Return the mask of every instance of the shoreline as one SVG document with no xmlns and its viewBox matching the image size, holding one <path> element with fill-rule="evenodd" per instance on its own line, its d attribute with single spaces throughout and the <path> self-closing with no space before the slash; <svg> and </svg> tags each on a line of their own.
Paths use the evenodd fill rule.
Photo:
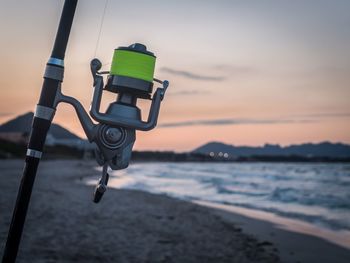
<svg viewBox="0 0 350 263">
<path fill-rule="evenodd" d="M 334 257 L 341 263 L 350 262 L 350 251 L 313 236 L 291 232 L 280 228 L 272 223 L 211 207 L 207 207 L 163 195 L 146 193 L 141 191 L 109 188 L 101 202 L 97 205 L 91 202 L 93 187 L 84 185 L 84 178 L 98 178 L 98 173 L 94 170 L 95 162 L 65 161 L 44 161 L 40 164 L 22 240 L 18 262 L 144 262 L 288 262 L 334 262 Z M 0 161 L 0 187 L 1 191 L 0 196 L 0 248 L 2 253 L 23 166 L 23 160 L 11 161 Z"/>
<path fill-rule="evenodd" d="M 315 226 L 310 223 L 296 219 L 292 219 L 273 214 L 268 212 L 246 208 L 233 205 L 228 205 L 204 201 L 199 200 L 195 200 L 194 203 L 204 206 L 225 211 L 231 213 L 238 214 L 250 218 L 268 222 L 273 224 L 277 228 L 288 231 L 312 236 L 319 238 L 334 244 L 350 250 L 350 231 L 345 230 L 341 231 L 335 231 Z"/>
<path fill-rule="evenodd" d="M 350 250 L 350 230 L 336 230 L 316 225 L 300 219 L 283 216 L 272 213 L 272 212 L 255 209 L 229 204 L 218 203 L 210 201 L 198 199 L 184 198 L 180 196 L 170 194 L 169 196 L 204 206 L 216 209 L 219 209 L 233 213 L 237 213 L 244 216 L 273 223 L 276 227 L 293 232 L 303 234 L 314 236 L 325 240 Z M 117 189 L 136 189 L 132 188 L 128 188 L 129 181 L 131 177 L 125 177 L 111 176 L 109 187 Z M 91 178 L 87 178 L 86 183 L 90 185 L 95 184 Z M 96 168 L 99 172 L 102 169 Z M 151 192 L 156 194 L 158 192 Z M 139 190 L 143 192 L 143 189 Z"/>
<path fill-rule="evenodd" d="M 201 199 L 193 200 L 187 200 L 184 198 L 179 198 L 175 196 L 167 195 L 173 198 L 190 202 L 203 206 L 211 208 L 218 209 L 228 212 L 241 215 L 247 217 L 258 220 L 266 221 L 275 225 L 275 227 L 281 229 L 297 233 L 314 236 L 325 240 L 342 247 L 350 250 L 350 231 L 346 230 L 338 231 L 320 227 L 304 221 L 294 218 L 289 218 L 274 214 L 270 212 L 259 210 L 251 209 L 230 204 L 224 204 L 207 201 L 199 200 Z M 118 184 L 113 184 L 114 178 L 110 178 L 110 183 L 109 188 L 118 189 L 125 189 L 132 190 L 123 187 L 124 183 L 118 177 Z M 95 181 L 97 181 L 87 177 L 85 183 L 88 185 L 95 185 Z M 100 173 L 100 169 L 95 169 L 98 170 Z"/>
<path fill-rule="evenodd" d="M 206 202 L 195 202 L 201 205 L 212 208 L 212 211 L 223 219 L 229 222 L 234 222 L 240 226 L 244 232 L 250 234 L 259 239 L 275 244 L 282 262 L 292 263 L 293 262 L 314 262 L 316 263 L 327 262 L 347 263 L 350 259 L 350 251 L 349 249 L 319 237 L 319 233 L 306 231 L 307 228 L 302 228 L 293 224 L 288 227 L 284 224 L 295 220 L 276 218 L 269 213 L 254 210 L 250 211 L 245 211 L 250 209 L 231 207 L 227 208 L 222 206 Z M 255 212 L 261 217 L 257 218 Z M 267 216 L 263 214 L 268 214 Z"/>
</svg>

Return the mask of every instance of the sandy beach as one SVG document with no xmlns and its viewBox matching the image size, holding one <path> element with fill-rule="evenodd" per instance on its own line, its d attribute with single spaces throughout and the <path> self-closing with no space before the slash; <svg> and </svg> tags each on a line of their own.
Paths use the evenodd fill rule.
<svg viewBox="0 0 350 263">
<path fill-rule="evenodd" d="M 226 211 L 216 207 L 209 207 L 175 199 L 162 195 L 157 195 L 139 191 L 109 189 L 100 204 L 95 204 L 91 201 L 93 186 L 86 186 L 83 182 L 85 178 L 93 176 L 97 179 L 94 162 L 76 161 L 65 161 L 43 161 L 40 165 L 33 192 L 17 262 L 243 262 L 350 262 L 350 250 L 341 247 L 316 237 L 281 229 L 271 222 L 256 219 L 231 211 Z M 20 180 L 23 164 L 23 160 L 0 160 L 0 248 L 2 253 Z"/>
</svg>

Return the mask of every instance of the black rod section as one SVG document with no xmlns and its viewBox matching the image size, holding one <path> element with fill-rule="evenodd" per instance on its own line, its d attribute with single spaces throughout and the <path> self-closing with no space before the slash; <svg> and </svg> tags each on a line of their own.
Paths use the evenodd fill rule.
<svg viewBox="0 0 350 263">
<path fill-rule="evenodd" d="M 53 57 L 64 60 L 64 58 L 67 45 L 74 16 L 77 3 L 77 0 L 66 0 L 63 9 L 55 41 L 51 57 Z"/>
<path fill-rule="evenodd" d="M 45 116 L 45 114 L 35 114 L 33 121 L 32 126 L 23 173 L 9 230 L 6 244 L 2 260 L 2 263 L 15 263 L 28 208 L 37 170 L 40 160 L 47 134 L 51 125 L 55 110 L 55 98 L 60 85 L 63 79 L 54 74 L 50 74 L 50 72 L 62 72 L 63 78 L 63 61 L 73 20 L 78 0 L 65 0 L 63 9 L 51 57 L 47 65 L 47 70 L 45 74 L 40 97 L 39 102 L 37 107 L 45 107 L 47 113 L 47 109 L 52 110 L 51 116 Z"/>
</svg>

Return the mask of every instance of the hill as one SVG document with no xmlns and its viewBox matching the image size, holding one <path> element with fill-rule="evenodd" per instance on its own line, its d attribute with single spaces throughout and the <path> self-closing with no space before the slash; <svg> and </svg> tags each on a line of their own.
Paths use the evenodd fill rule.
<svg viewBox="0 0 350 263">
<path fill-rule="evenodd" d="M 31 127 L 32 120 L 34 115 L 33 112 L 28 112 L 13 119 L 5 123 L 0 126 L 0 133 L 16 133 L 29 134 Z M 49 133 L 52 136 L 56 139 L 64 139 L 81 140 L 81 138 L 66 129 L 59 125 L 53 123 L 50 128 Z"/>
</svg>

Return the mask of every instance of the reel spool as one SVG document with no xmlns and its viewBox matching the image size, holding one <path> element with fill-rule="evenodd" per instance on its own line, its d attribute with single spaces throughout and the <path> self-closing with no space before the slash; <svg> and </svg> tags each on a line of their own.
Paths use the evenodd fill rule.
<svg viewBox="0 0 350 263">
<path fill-rule="evenodd" d="M 136 43 L 127 47 L 120 47 L 115 49 L 112 61 L 109 77 L 105 89 L 111 92 L 118 93 L 130 93 L 137 97 L 145 99 L 150 99 L 153 88 L 153 81 L 156 57 L 152 52 L 148 51 L 145 45 L 138 43 Z"/>
</svg>

